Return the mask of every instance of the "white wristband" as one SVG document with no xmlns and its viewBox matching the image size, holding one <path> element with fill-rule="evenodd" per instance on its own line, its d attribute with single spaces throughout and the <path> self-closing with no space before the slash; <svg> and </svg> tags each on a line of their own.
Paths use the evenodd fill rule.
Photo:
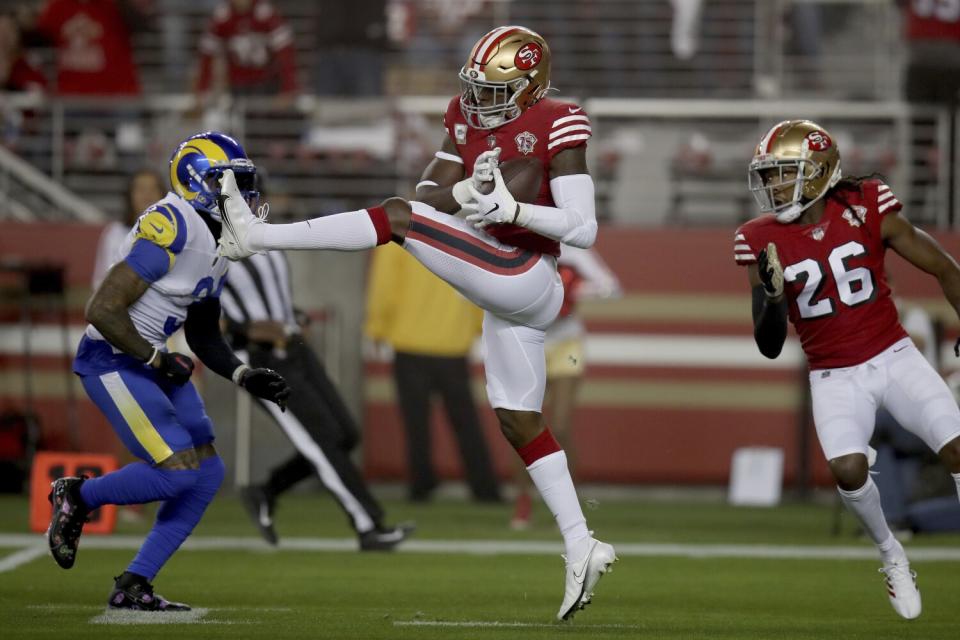
<svg viewBox="0 0 960 640">
<path fill-rule="evenodd" d="M 151 356 L 145 361 L 146 366 L 147 365 L 151 367 L 153 362 L 158 355 L 159 354 L 159 350 L 158 348 L 154 346 L 153 349 Z"/>
<path fill-rule="evenodd" d="M 231 378 L 233 382 L 237 385 L 241 385 L 241 381 L 243 376 L 250 368 L 247 364 L 241 364 L 236 368 L 232 374 Z"/>
</svg>

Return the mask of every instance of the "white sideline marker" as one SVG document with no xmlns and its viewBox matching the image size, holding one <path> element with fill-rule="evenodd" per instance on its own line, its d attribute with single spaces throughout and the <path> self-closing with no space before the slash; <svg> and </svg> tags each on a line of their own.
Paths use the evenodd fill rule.
<svg viewBox="0 0 960 640">
<path fill-rule="evenodd" d="M 155 612 L 124 610 L 103 610 L 101 614 L 90 619 L 88 624 L 124 625 L 178 624 L 196 624 L 200 623 L 211 624 L 233 624 L 228 621 L 202 620 L 211 610 L 207 608 L 194 608 L 189 611 L 167 612 Z"/>
<path fill-rule="evenodd" d="M 489 621 L 437 621 L 416 620 L 412 621 L 394 621 L 393 626 L 398 627 L 435 627 L 458 628 L 540 628 L 559 629 L 568 627 L 580 630 L 601 630 L 605 629 L 640 630 L 646 628 L 641 625 L 617 624 L 590 624 L 540 623 Z"/>
<path fill-rule="evenodd" d="M 840 546 L 741 544 L 615 543 L 618 555 L 622 557 L 662 557 L 766 559 L 877 560 L 877 553 L 873 545 Z M 398 549 L 398 553 L 457 554 L 489 556 L 504 555 L 553 555 L 562 553 L 562 545 L 555 541 L 413 539 Z M 269 546 L 259 537 L 226 537 L 202 536 L 189 538 L 180 550 L 187 551 L 246 551 L 259 553 L 356 551 L 356 538 L 283 538 L 278 549 Z M 47 542 L 38 543 L 38 536 L 26 534 L 0 534 L 0 548 L 19 548 L 0 560 L 0 573 L 11 571 L 47 553 Z M 116 550 L 138 550 L 143 542 L 142 536 L 114 535 L 105 537 L 89 536 L 83 539 L 81 550 L 103 549 Z M 917 547 L 910 548 L 909 556 L 912 561 L 960 561 L 960 547 Z"/>
</svg>

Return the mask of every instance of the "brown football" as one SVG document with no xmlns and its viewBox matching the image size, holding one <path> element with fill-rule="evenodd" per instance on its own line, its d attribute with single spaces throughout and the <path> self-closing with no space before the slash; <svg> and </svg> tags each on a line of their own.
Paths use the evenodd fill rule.
<svg viewBox="0 0 960 640">
<path fill-rule="evenodd" d="M 503 178 L 509 191 L 518 202 L 534 203 L 538 195 L 543 177 L 543 169 L 540 159 L 525 157 L 502 162 L 499 167 Z M 482 183 L 479 190 L 483 193 L 488 194 L 493 190 L 493 182 Z"/>
</svg>

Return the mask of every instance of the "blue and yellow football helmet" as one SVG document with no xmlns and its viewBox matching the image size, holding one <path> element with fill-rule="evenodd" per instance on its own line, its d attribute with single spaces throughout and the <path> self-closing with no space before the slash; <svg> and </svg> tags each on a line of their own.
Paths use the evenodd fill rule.
<svg viewBox="0 0 960 640">
<path fill-rule="evenodd" d="M 170 180 L 173 191 L 186 200 L 197 210 L 208 214 L 215 219 L 221 220 L 217 199 L 220 193 L 219 179 L 225 169 L 233 169 L 238 187 L 252 209 L 256 210 L 259 198 L 257 187 L 256 168 L 248 158 L 242 146 L 233 138 L 220 132 L 208 131 L 191 136 L 180 144 L 170 160 Z"/>
</svg>

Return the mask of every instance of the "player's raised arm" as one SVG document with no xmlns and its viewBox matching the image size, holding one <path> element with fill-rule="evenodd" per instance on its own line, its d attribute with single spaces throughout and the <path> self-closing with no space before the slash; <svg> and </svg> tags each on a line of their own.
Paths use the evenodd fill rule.
<svg viewBox="0 0 960 640">
<path fill-rule="evenodd" d="M 748 276 L 752 293 L 752 312 L 755 342 L 763 355 L 772 360 L 779 356 L 787 335 L 787 304 L 785 300 L 783 285 L 783 271 L 776 253 L 776 247 L 771 243 L 768 248 L 760 251 L 756 263 L 748 266 Z"/>
<path fill-rule="evenodd" d="M 937 278 L 946 298 L 960 317 L 960 265 L 927 233 L 917 228 L 898 212 L 891 212 L 884 216 L 881 226 L 881 233 L 886 244 L 913 265 Z"/>
</svg>

